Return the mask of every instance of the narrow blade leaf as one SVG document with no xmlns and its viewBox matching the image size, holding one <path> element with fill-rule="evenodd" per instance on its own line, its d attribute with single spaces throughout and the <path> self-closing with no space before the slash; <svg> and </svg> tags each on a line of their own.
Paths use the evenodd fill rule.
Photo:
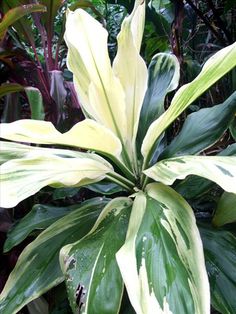
<svg viewBox="0 0 236 314">
<path fill-rule="evenodd" d="M 171 143 L 164 151 L 161 155 L 159 159 L 166 159 L 172 157 L 183 155 L 190 155 L 197 154 L 206 149 L 218 141 L 223 134 L 229 126 L 233 118 L 236 111 L 236 92 L 234 92 L 224 103 L 210 108 L 206 108 L 202 109 L 197 112 L 190 114 L 185 121 L 183 126 L 179 134 L 174 139 Z"/>
<path fill-rule="evenodd" d="M 171 104 L 167 111 L 155 121 L 151 124 L 145 137 L 142 146 L 142 154 L 146 159 L 150 160 L 149 152 L 151 152 L 153 147 L 160 136 L 163 132 L 188 106 L 211 86 L 228 72 L 236 66 L 236 43 L 220 50 L 216 54 L 209 58 L 203 67 L 200 73 L 192 82 L 181 87 L 177 92 L 172 100 Z"/>
</svg>

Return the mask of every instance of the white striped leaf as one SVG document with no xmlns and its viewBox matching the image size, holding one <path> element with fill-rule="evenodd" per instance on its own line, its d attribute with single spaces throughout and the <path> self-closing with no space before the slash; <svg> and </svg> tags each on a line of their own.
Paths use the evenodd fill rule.
<svg viewBox="0 0 236 314">
<path fill-rule="evenodd" d="M 139 192 L 135 199 L 131 215 L 125 243 L 116 255 L 119 267 L 128 292 L 129 298 L 137 314 L 187 314 L 191 313 L 200 314 L 209 314 L 210 310 L 210 302 L 209 285 L 204 260 L 202 244 L 192 209 L 182 197 L 170 188 L 161 184 L 154 183 L 147 186 L 147 196 L 143 192 Z"/>
<path fill-rule="evenodd" d="M 45 148 L 27 145 L 25 145 L 13 142 L 0 141 L 0 152 L 1 150 L 0 159 L 0 164 L 2 164 L 7 161 L 11 159 L 15 159 L 25 157 L 36 153 L 40 154 L 44 154 L 48 155 L 49 154 L 58 156 L 71 157 L 81 157 L 81 153 L 76 151 L 61 149 L 49 148 Z"/>
<path fill-rule="evenodd" d="M 44 187 L 48 185 L 56 187 L 69 186 L 80 186 L 90 184 L 104 179 L 106 175 L 113 170 L 112 166 L 101 157 L 90 154 L 80 153 L 80 157 L 74 158 L 69 158 L 61 157 L 50 154 L 45 154 L 45 150 L 41 152 L 37 152 L 31 155 L 21 159 L 14 159 L 6 162 L 0 166 L 1 193 L 0 202 L 0 206 L 8 208 L 16 206 L 21 201 L 37 192 Z"/>
<path fill-rule="evenodd" d="M 234 156 L 227 157 L 227 156 L 219 157 L 221 156 L 182 156 L 184 157 L 179 157 L 167 159 L 160 161 L 150 168 L 144 171 L 145 174 L 156 181 L 161 182 L 168 185 L 172 185 L 176 179 L 183 179 L 189 175 L 196 175 L 210 180 L 216 183 L 222 187 L 225 191 L 229 192 L 236 193 L 236 157 Z"/>
<path fill-rule="evenodd" d="M 73 73 L 75 86 L 82 106 L 88 114 L 90 116 L 111 130 L 121 139 L 125 142 L 127 137 L 127 120 L 125 110 L 125 95 L 121 84 L 114 74 L 110 62 L 107 46 L 107 40 L 108 34 L 103 26 L 86 12 L 80 9 L 78 9 L 73 12 L 68 10 L 66 25 L 65 38 L 68 48 L 67 66 Z"/>
<path fill-rule="evenodd" d="M 124 197 L 120 197 L 113 200 L 105 207 L 89 234 L 79 241 L 64 247 L 61 251 L 61 257 L 60 257 L 62 269 L 65 274 L 67 289 L 70 302 L 73 312 L 76 313 L 81 306 L 81 313 L 96 314 L 115 314 L 119 312 L 123 291 L 123 282 L 115 257 L 115 255 L 124 242 L 130 214 L 132 201 L 128 198 Z"/>
<path fill-rule="evenodd" d="M 224 225 L 225 224 L 232 223 L 236 222 L 236 194 L 232 193 L 224 192 L 221 197 L 217 205 L 217 208 L 212 221 L 215 226 L 220 227 Z"/>
<path fill-rule="evenodd" d="M 121 30 L 117 37 L 118 47 L 117 54 L 114 60 L 113 65 L 114 73 L 119 79 L 123 87 L 125 94 L 126 110 L 128 125 L 128 136 L 133 145 L 133 151 L 137 131 L 140 112 L 147 86 L 147 68 L 145 62 L 139 53 L 143 34 L 145 14 L 145 1 L 141 0 L 136 0 L 134 9 L 130 15 L 125 18 L 121 26 Z"/>
<path fill-rule="evenodd" d="M 69 130 L 69 131 L 62 134 L 55 128 L 51 122 L 44 121 L 30 120 L 20 120 L 10 123 L 4 123 L 0 124 L 0 134 L 1 138 L 28 143 L 43 144 L 56 144 L 77 147 L 98 151 L 113 156 L 119 157 L 121 152 L 121 144 L 119 140 L 109 129 L 92 120 L 88 119 L 78 123 Z"/>
<path fill-rule="evenodd" d="M 85 236 L 90 230 L 95 222 L 101 211 L 107 203 L 107 199 L 99 198 L 95 198 L 85 202 L 81 205 L 72 213 L 65 216 L 54 223 L 44 231 L 31 243 L 24 249 L 19 258 L 15 267 L 11 273 L 5 286 L 0 296 L 0 312 L 6 314 L 15 314 L 29 302 L 37 298 L 55 286 L 65 280 L 59 264 L 59 252 L 62 247 Z"/>
<path fill-rule="evenodd" d="M 153 147 L 160 136 L 163 132 L 187 107 L 211 86 L 228 72 L 236 66 L 236 43 L 220 50 L 216 54 L 209 58 L 203 67 L 200 73 L 192 82 L 185 85 L 180 88 L 177 92 L 172 100 L 171 104 L 167 111 L 155 121 L 151 124 L 145 137 L 141 148 L 142 154 L 148 161 L 150 158 L 149 153 L 152 151 Z"/>
</svg>

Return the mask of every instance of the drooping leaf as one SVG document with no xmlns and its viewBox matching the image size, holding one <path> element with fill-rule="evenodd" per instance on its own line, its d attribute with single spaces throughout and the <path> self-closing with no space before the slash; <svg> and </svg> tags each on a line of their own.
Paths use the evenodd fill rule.
<svg viewBox="0 0 236 314">
<path fill-rule="evenodd" d="M 124 242 L 129 218 L 132 201 L 128 198 L 115 198 L 105 207 L 94 226 L 87 236 L 77 242 L 64 247 L 61 251 L 61 265 L 66 277 L 67 288 L 70 302 L 73 312 L 76 313 L 81 304 L 81 313 L 106 314 L 118 313 L 123 292 L 123 284 L 119 269 L 114 256 Z"/>
<path fill-rule="evenodd" d="M 4 244 L 4 252 L 8 252 L 15 246 L 22 242 L 32 231 L 36 229 L 41 230 L 45 229 L 53 223 L 64 216 L 70 213 L 74 210 L 78 208 L 78 205 L 73 205 L 65 207 L 60 207 L 49 205 L 37 204 L 33 206 L 32 210 L 12 227 L 7 234 L 7 238 Z"/>
<path fill-rule="evenodd" d="M 46 148 L 39 147 L 21 144 L 12 142 L 0 141 L 0 152 L 1 150 L 0 159 L 0 164 L 2 164 L 7 161 L 13 159 L 20 158 L 28 156 L 31 156 L 35 154 L 47 154 L 45 155 L 51 154 L 56 156 L 71 157 L 81 157 L 81 153 L 76 151 L 62 149 Z"/>
<path fill-rule="evenodd" d="M 225 224 L 236 222 L 236 194 L 224 192 L 221 197 L 217 205 L 217 208 L 213 218 L 213 224 L 218 227 L 222 226 Z"/>
<path fill-rule="evenodd" d="M 147 161 L 146 162 L 150 159 L 149 152 L 151 152 L 153 147 L 160 136 L 163 132 L 188 106 L 218 80 L 225 75 L 225 74 L 236 66 L 236 43 L 220 50 L 216 54 L 209 58 L 203 67 L 200 73 L 192 82 L 185 85 L 180 88 L 177 92 L 172 100 L 171 104 L 167 111 L 155 121 L 151 124 L 145 137 L 142 146 L 142 154 Z"/>
<path fill-rule="evenodd" d="M 219 139 L 229 126 L 231 122 L 236 111 L 236 92 L 234 92 L 224 103 L 210 108 L 205 108 L 198 111 L 189 115 L 185 121 L 183 126 L 180 132 L 174 139 L 161 155 L 159 159 L 166 159 L 172 157 L 183 155 L 188 155 L 197 154 L 206 149 L 215 143 Z"/>
<path fill-rule="evenodd" d="M 76 123 L 68 132 L 62 134 L 57 130 L 51 122 L 31 120 L 20 120 L 7 124 L 4 123 L 0 124 L 0 137 L 5 139 L 29 143 L 42 144 L 55 144 L 78 147 L 102 152 L 108 155 L 119 157 L 121 150 L 121 144 L 119 140 L 110 130 L 94 121 L 89 119 Z"/>
<path fill-rule="evenodd" d="M 210 312 L 210 301 L 209 286 L 205 267 L 202 244 L 195 220 L 192 210 L 183 198 L 170 188 L 161 184 L 154 183 L 147 186 L 147 197 L 143 192 L 139 192 L 135 199 L 131 215 L 125 243 L 116 255 L 119 267 L 128 292 L 129 298 L 137 314 L 165 313 L 182 314 L 197 313 L 206 314 Z"/>
<path fill-rule="evenodd" d="M 27 14 L 34 12 L 45 12 L 46 10 L 45 6 L 44 6 L 40 4 L 28 4 L 20 6 L 19 6 L 9 10 L 4 16 L 1 22 L 0 23 L 0 40 L 2 40 L 9 26 L 10 26 L 19 19 Z"/>
<path fill-rule="evenodd" d="M 44 120 L 45 116 L 44 110 L 43 101 L 41 93 L 38 88 L 32 87 L 25 87 L 25 91 L 29 101 L 31 112 L 31 118 L 37 120 Z"/>
<path fill-rule="evenodd" d="M 145 62 L 139 53 L 143 34 L 145 13 L 145 1 L 141 0 L 136 0 L 134 9 L 130 15 L 124 19 L 121 26 L 121 30 L 117 37 L 118 47 L 117 54 L 114 60 L 113 65 L 114 73 L 119 79 L 123 87 L 125 94 L 126 108 L 126 112 L 128 124 L 128 137 L 130 142 L 134 145 L 138 127 L 138 121 L 147 85 L 147 70 Z"/>
<path fill-rule="evenodd" d="M 202 177 L 190 175 L 184 180 L 180 182 L 175 186 L 175 190 L 179 193 L 185 198 L 187 199 L 191 199 L 196 198 L 204 194 L 205 194 L 215 186 L 215 183 L 209 180 Z M 236 155 L 236 144 L 232 144 L 218 154 L 218 156 L 232 156 Z"/>
<path fill-rule="evenodd" d="M 59 261 L 59 250 L 65 245 L 78 240 L 87 234 L 92 227 L 98 216 L 103 208 L 107 203 L 107 199 L 96 198 L 85 202 L 75 211 L 58 220 L 38 236 L 31 244 L 26 247 L 20 256 L 17 263 L 8 280 L 0 296 L 0 312 L 6 314 L 15 314 L 26 304 L 35 299 L 50 289 L 63 281 L 64 277 L 61 271 Z"/>
<path fill-rule="evenodd" d="M 80 153 L 80 157 L 74 158 L 67 158 L 54 155 L 50 153 L 42 155 L 42 152 L 35 152 L 23 158 L 10 160 L 1 165 L 0 173 L 1 185 L 1 192 L 0 206 L 7 208 L 16 206 L 21 201 L 37 192 L 44 187 L 48 185 L 55 187 L 72 186 L 80 186 L 90 184 L 93 182 L 97 182 L 105 178 L 106 174 L 112 171 L 112 166 L 103 159 L 98 156 L 84 153 Z"/>
<path fill-rule="evenodd" d="M 65 38 L 68 48 L 67 64 L 69 69 L 73 72 L 75 86 L 82 106 L 89 116 L 93 118 L 111 130 L 125 143 L 127 138 L 127 123 L 124 92 L 120 82 L 113 73 L 111 66 L 107 48 L 107 31 L 103 28 L 101 24 L 80 8 L 73 12 L 69 11 L 67 16 Z"/>
<path fill-rule="evenodd" d="M 206 265 L 210 283 L 211 293 L 211 302 L 214 308 L 218 310 L 221 314 L 231 314 L 236 312 L 236 300 L 235 296 L 236 286 L 236 274 L 235 270 L 236 260 L 236 240 L 235 236 L 231 233 L 227 231 L 214 229 L 207 225 L 200 225 L 199 228 L 201 236 L 203 242 Z"/>
<path fill-rule="evenodd" d="M 164 101 L 167 94 L 177 88 L 179 80 L 180 72 L 180 68 L 179 63 L 177 59 L 174 55 L 165 53 L 159 53 L 153 57 L 148 69 L 148 87 L 145 96 L 141 111 L 139 123 L 138 138 L 138 143 L 140 147 L 143 139 L 151 123 L 163 114 L 164 110 Z"/>
<path fill-rule="evenodd" d="M 163 183 L 169 185 L 173 184 L 176 179 L 183 179 L 189 175 L 196 175 L 211 180 L 219 185 L 228 192 L 236 193 L 236 157 L 207 156 L 185 156 L 181 157 L 172 158 L 160 161 L 150 168 L 144 171 L 145 174 L 155 180 Z"/>
</svg>

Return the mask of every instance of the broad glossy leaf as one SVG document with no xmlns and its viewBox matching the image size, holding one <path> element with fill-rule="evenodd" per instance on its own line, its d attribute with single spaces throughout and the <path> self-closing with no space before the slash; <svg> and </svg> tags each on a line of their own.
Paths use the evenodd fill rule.
<svg viewBox="0 0 236 314">
<path fill-rule="evenodd" d="M 234 92 L 224 103 L 210 108 L 205 108 L 198 111 L 189 115 L 185 121 L 183 126 L 180 132 L 174 139 L 161 155 L 159 159 L 164 159 L 181 155 L 191 155 L 200 153 L 203 150 L 209 147 L 219 140 L 223 133 L 226 131 L 230 124 L 236 111 L 236 92 Z"/>
<path fill-rule="evenodd" d="M 206 314 L 210 312 L 210 301 L 209 286 L 205 267 L 202 244 L 192 209 L 182 197 L 170 188 L 161 184 L 154 183 L 147 186 L 147 195 L 141 192 L 135 198 L 125 243 L 116 255 L 119 267 L 128 292 L 130 300 L 137 314 L 168 313 L 178 314 L 191 313 Z"/>
<path fill-rule="evenodd" d="M 222 187 L 225 191 L 236 193 L 236 156 L 229 157 L 223 156 L 184 156 L 180 157 L 172 158 L 160 161 L 150 168 L 144 171 L 145 174 L 155 180 L 163 183 L 169 185 L 173 184 L 176 179 L 183 179 L 189 175 L 196 175 L 210 180 L 216 183 Z"/>
<path fill-rule="evenodd" d="M 129 141 L 132 142 L 134 151 L 135 138 L 137 133 L 138 121 L 147 85 L 147 70 L 145 62 L 139 53 L 143 34 L 145 13 L 145 1 L 141 0 L 136 0 L 134 9 L 130 15 L 124 19 L 121 26 L 121 30 L 117 38 L 118 47 L 117 54 L 114 60 L 113 65 L 114 73 L 119 79 L 123 87 L 125 94 L 126 108 L 126 112 L 128 124 L 128 133 Z"/>
<path fill-rule="evenodd" d="M 60 207 L 49 205 L 40 204 L 36 204 L 28 214 L 22 218 L 11 228 L 7 234 L 7 238 L 4 244 L 4 252 L 8 252 L 10 250 L 15 246 L 23 241 L 30 233 L 36 229 L 41 230 L 45 229 L 53 223 L 64 216 L 71 213 L 74 210 L 78 208 L 78 205 L 74 205 L 65 207 Z"/>
<path fill-rule="evenodd" d="M 31 112 L 31 118 L 37 120 L 44 120 L 45 115 L 44 110 L 43 101 L 41 93 L 39 90 L 39 89 L 32 87 L 25 87 L 25 91 L 29 101 Z"/>
<path fill-rule="evenodd" d="M 59 250 L 65 245 L 78 240 L 87 234 L 90 230 L 95 222 L 103 207 L 107 204 L 107 200 L 102 198 L 96 198 L 85 202 L 79 206 L 77 210 L 70 214 L 62 218 L 53 224 L 38 236 L 31 244 L 26 247 L 20 256 L 17 263 L 8 280 L 0 296 L 0 312 L 6 314 L 15 314 L 26 304 L 35 299 L 50 289 L 63 281 L 64 277 L 61 271 L 59 261 Z"/>
<path fill-rule="evenodd" d="M 45 6 L 44 6 L 40 4 L 25 4 L 27 5 L 22 5 L 9 10 L 4 16 L 1 22 L 0 23 L 0 40 L 2 40 L 9 26 L 10 26 L 19 19 L 27 14 L 34 12 L 45 12 L 46 10 Z"/>
<path fill-rule="evenodd" d="M 0 124 L 0 136 L 5 139 L 29 143 L 42 144 L 56 144 L 77 147 L 103 152 L 108 155 L 119 156 L 121 152 L 121 144 L 119 140 L 110 130 L 94 121 L 89 119 L 86 119 L 76 124 L 67 132 L 62 134 L 57 130 L 51 122 L 31 120 L 20 120 L 10 123 L 4 123 Z"/>
<path fill-rule="evenodd" d="M 104 209 L 89 234 L 79 241 L 64 247 L 61 251 L 61 265 L 66 277 L 67 288 L 70 302 L 73 312 L 76 313 L 81 303 L 81 313 L 102 314 L 112 314 L 118 313 L 120 306 L 123 293 L 123 283 L 118 266 L 116 262 L 115 255 L 124 242 L 129 218 L 132 201 L 127 197 L 113 199 Z"/>
<path fill-rule="evenodd" d="M 111 130 L 121 139 L 126 143 L 127 135 L 127 122 L 125 102 L 125 95 L 121 83 L 114 74 L 111 66 L 107 48 L 107 38 L 108 34 L 101 24 L 80 8 L 73 12 L 69 11 L 67 15 L 65 38 L 68 48 L 67 64 L 69 69 L 73 72 L 75 86 L 82 106 L 88 114 L 90 116 Z"/>
<path fill-rule="evenodd" d="M 138 139 L 140 146 L 145 135 L 151 123 L 164 113 L 164 103 L 166 95 L 170 92 L 177 88 L 179 80 L 180 72 L 180 68 L 179 63 L 177 59 L 174 55 L 166 53 L 159 53 L 153 57 L 148 69 L 148 86 L 143 103 L 140 117 L 138 135 Z"/>
<path fill-rule="evenodd" d="M 218 227 L 222 226 L 225 224 L 236 222 L 236 194 L 224 192 L 221 197 L 217 205 L 217 208 L 213 218 L 213 224 Z"/>
<path fill-rule="evenodd" d="M 48 185 L 55 187 L 72 186 L 80 186 L 90 184 L 93 182 L 97 182 L 105 178 L 106 174 L 112 171 L 112 166 L 103 159 L 91 154 L 81 153 L 79 158 L 68 158 L 56 156 L 51 153 L 42 155 L 42 153 L 36 152 L 30 156 L 27 156 L 21 159 L 16 159 L 10 160 L 1 165 L 0 173 L 1 185 L 1 193 L 0 206 L 7 208 L 14 207 L 21 201 L 34 194 L 44 187 Z"/>
<path fill-rule="evenodd" d="M 236 274 L 235 270 L 236 260 L 236 240 L 235 236 L 231 233 L 227 231 L 214 229 L 207 225 L 200 225 L 199 228 L 201 236 L 203 242 L 206 265 L 210 283 L 211 293 L 211 302 L 214 308 L 218 310 L 221 314 L 232 314 L 236 312 L 236 300 L 235 296 L 236 286 Z"/>
<path fill-rule="evenodd" d="M 148 156 L 156 142 L 165 129 L 196 99 L 218 80 L 225 75 L 225 74 L 236 66 L 236 43 L 222 49 L 215 54 L 207 60 L 202 69 L 200 73 L 192 82 L 185 85 L 180 88 L 177 92 L 172 100 L 171 104 L 167 111 L 155 121 L 151 124 L 145 137 L 142 146 L 142 154 L 148 161 L 152 156 Z"/>
</svg>

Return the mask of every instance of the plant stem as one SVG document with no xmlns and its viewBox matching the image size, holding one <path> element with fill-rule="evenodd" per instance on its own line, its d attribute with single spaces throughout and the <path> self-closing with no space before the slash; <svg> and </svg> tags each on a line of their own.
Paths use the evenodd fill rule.
<svg viewBox="0 0 236 314">
<path fill-rule="evenodd" d="M 129 190 L 133 190 L 134 186 L 134 183 L 125 178 L 118 174 L 114 172 L 110 172 L 112 173 L 107 174 L 107 178 L 121 186 L 123 186 L 126 190 L 131 191 Z"/>
</svg>

